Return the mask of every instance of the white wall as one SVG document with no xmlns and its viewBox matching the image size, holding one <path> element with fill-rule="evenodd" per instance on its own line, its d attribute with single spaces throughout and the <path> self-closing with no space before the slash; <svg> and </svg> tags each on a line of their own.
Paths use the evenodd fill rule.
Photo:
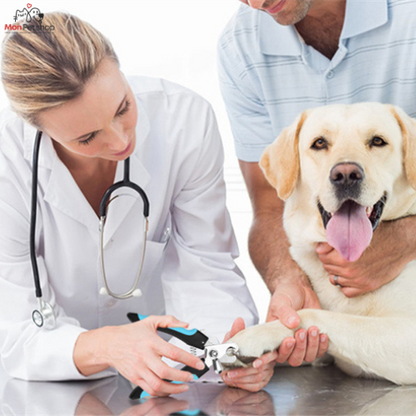
<svg viewBox="0 0 416 416">
<path fill-rule="evenodd" d="M 251 208 L 239 170 L 233 147 L 233 143 L 224 105 L 218 87 L 216 67 L 216 42 L 223 28 L 240 4 L 237 0 L 172 0 L 98 1 L 34 0 L 30 3 L 44 12 L 65 11 L 76 15 L 94 26 L 110 39 L 120 59 L 122 70 L 127 74 L 138 74 L 164 78 L 181 84 L 197 92 L 211 102 L 216 113 L 223 140 L 226 156 L 225 173 L 227 184 L 228 204 L 239 243 L 241 255 L 238 263 L 246 276 L 249 286 L 260 312 L 261 319 L 265 319 L 269 297 L 268 291 L 252 265 L 247 252 L 247 235 L 251 219 Z M 16 9 L 22 10 L 28 4 L 23 1 L 4 1 L 0 1 L 0 38 L 4 37 L 4 25 L 12 22 Z M 4 91 L 0 89 L 0 108 L 7 104 Z"/>
</svg>

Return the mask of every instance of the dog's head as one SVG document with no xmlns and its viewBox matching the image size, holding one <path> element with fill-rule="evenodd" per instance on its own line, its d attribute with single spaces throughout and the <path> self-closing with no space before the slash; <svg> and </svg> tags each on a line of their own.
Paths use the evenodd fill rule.
<svg viewBox="0 0 416 416">
<path fill-rule="evenodd" d="M 375 103 L 361 103 L 352 105 L 335 105 L 308 110 L 302 113 L 293 124 L 284 130 L 274 143 L 267 147 L 261 158 L 260 164 L 268 180 L 277 191 L 280 198 L 286 200 L 296 191 L 308 190 L 307 203 L 312 202 L 320 212 L 328 241 L 346 260 L 353 261 L 358 259 L 369 244 L 385 207 L 398 205 L 397 198 L 414 193 L 416 186 L 416 120 L 412 119 L 397 107 Z"/>
</svg>

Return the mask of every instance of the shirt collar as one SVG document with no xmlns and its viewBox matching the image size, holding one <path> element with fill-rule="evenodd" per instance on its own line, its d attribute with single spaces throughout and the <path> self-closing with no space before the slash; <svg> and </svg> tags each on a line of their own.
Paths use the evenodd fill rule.
<svg viewBox="0 0 416 416">
<path fill-rule="evenodd" d="M 358 0 L 347 0 L 346 9 L 346 13 L 343 27 L 341 35 L 341 39 L 345 39 L 353 37 L 372 30 L 385 24 L 388 20 L 388 0 L 374 0 L 370 1 Z"/>
<path fill-rule="evenodd" d="M 256 11 L 258 14 L 259 37 L 260 49 L 263 54 L 272 55 L 297 56 L 301 54 L 302 49 L 301 42 L 293 25 L 285 26 L 278 24 L 268 13 L 261 11 Z"/>
<path fill-rule="evenodd" d="M 260 50 L 263 54 L 274 55 L 297 56 L 301 55 L 302 51 L 302 42 L 297 33 L 293 25 L 285 26 L 276 23 L 274 19 L 266 12 L 256 11 L 258 15 L 259 39 Z M 341 35 L 341 40 L 349 38 L 367 32 L 385 24 L 388 20 L 388 0 L 375 0 L 371 1 L 359 0 L 347 0 L 345 18 L 343 28 Z"/>
</svg>

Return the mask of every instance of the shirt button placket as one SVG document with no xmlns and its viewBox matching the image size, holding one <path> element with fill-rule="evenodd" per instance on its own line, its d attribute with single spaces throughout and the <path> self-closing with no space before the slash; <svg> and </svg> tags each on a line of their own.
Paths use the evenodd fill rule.
<svg viewBox="0 0 416 416">
<path fill-rule="evenodd" d="M 328 79 L 332 79 L 334 76 L 335 75 L 334 70 L 331 70 L 327 72 L 326 77 Z"/>
</svg>

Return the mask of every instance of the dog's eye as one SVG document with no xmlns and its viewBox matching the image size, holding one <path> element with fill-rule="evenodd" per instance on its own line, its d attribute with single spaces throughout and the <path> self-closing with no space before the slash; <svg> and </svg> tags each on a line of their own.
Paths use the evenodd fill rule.
<svg viewBox="0 0 416 416">
<path fill-rule="evenodd" d="M 370 142 L 370 147 L 374 147 L 372 146 L 378 147 L 382 147 L 388 144 L 380 137 L 376 136 L 372 138 Z"/>
<path fill-rule="evenodd" d="M 317 150 L 327 149 L 328 145 L 327 141 L 323 138 L 319 138 L 315 140 L 312 145 L 311 148 Z"/>
</svg>

